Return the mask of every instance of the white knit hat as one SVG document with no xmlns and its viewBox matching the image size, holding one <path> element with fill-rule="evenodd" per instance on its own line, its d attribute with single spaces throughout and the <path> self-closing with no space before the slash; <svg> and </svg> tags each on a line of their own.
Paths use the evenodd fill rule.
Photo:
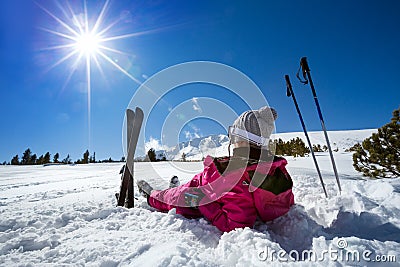
<svg viewBox="0 0 400 267">
<path fill-rule="evenodd" d="M 257 110 L 253 110 L 247 111 L 241 114 L 234 122 L 232 126 L 234 128 L 240 129 L 257 136 L 262 138 L 269 139 L 270 136 L 275 127 L 274 122 L 277 118 L 277 113 L 275 109 L 266 106 Z M 235 143 L 241 141 L 249 141 L 245 139 L 234 135 L 231 138 L 231 143 Z"/>
</svg>

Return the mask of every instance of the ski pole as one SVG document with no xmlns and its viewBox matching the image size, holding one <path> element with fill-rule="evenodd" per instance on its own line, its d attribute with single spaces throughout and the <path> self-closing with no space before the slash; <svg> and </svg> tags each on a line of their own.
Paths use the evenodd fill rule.
<svg viewBox="0 0 400 267">
<path fill-rule="evenodd" d="M 315 154 L 314 153 L 310 139 L 307 132 L 305 124 L 298 105 L 296 98 L 294 94 L 290 80 L 289 75 L 285 75 L 286 84 L 287 90 L 287 95 L 288 97 L 292 96 L 293 101 L 300 119 L 301 124 L 308 143 L 313 159 L 319 178 L 324 191 L 326 197 L 328 198 L 328 195 L 322 177 Z"/>
<path fill-rule="evenodd" d="M 329 152 L 334 172 L 340 193 L 341 193 L 341 187 L 339 178 L 335 162 L 330 144 L 322 114 L 319 103 L 314 86 L 311 76 L 309 66 L 306 57 L 302 57 L 300 63 L 300 67 L 302 70 L 303 76 L 305 80 L 306 81 L 302 81 L 299 76 L 299 72 L 298 71 L 297 76 L 302 83 L 305 84 L 309 83 L 311 88 L 314 99 L 317 109 L 321 124 L 322 127 Z"/>
</svg>

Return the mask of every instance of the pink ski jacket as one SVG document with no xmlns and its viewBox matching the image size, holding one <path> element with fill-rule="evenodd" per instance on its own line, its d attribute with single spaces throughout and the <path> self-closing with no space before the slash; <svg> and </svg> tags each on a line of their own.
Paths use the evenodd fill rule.
<svg viewBox="0 0 400 267">
<path fill-rule="evenodd" d="M 204 161 L 204 168 L 203 172 L 196 175 L 187 183 L 178 187 L 173 188 L 160 191 L 153 191 L 148 199 L 148 203 L 153 207 L 161 211 L 167 211 L 175 207 L 177 213 L 189 218 L 204 217 L 219 229 L 228 232 L 236 228 L 253 227 L 258 216 L 264 222 L 272 220 L 287 213 L 294 202 L 294 196 L 292 192 L 292 181 L 286 169 L 287 161 L 283 158 L 276 157 L 273 162 L 260 162 L 253 164 L 246 164 L 244 167 L 225 171 L 221 174 L 217 166 L 224 162 L 229 162 L 230 158 L 221 158 L 215 159 L 209 156 Z M 278 192 L 275 190 L 267 190 L 262 188 L 274 188 L 274 181 L 277 181 L 276 175 L 279 171 L 283 175 L 285 182 L 289 182 L 289 186 L 278 188 Z M 200 200 L 198 207 L 190 207 L 185 200 L 186 193 L 198 195 Z M 264 182 L 262 185 L 254 186 L 252 180 L 254 173 L 263 178 Z"/>
</svg>

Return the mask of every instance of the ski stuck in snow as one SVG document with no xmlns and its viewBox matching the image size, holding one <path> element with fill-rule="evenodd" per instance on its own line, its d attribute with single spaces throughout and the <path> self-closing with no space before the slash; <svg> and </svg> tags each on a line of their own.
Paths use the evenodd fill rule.
<svg viewBox="0 0 400 267">
<path fill-rule="evenodd" d="M 126 163 L 123 169 L 121 181 L 120 192 L 119 194 L 116 194 L 118 202 L 116 206 L 124 206 L 128 208 L 134 207 L 134 180 L 133 176 L 134 170 L 134 157 L 140 130 L 143 120 L 144 115 L 142 110 L 138 107 L 136 107 L 135 112 L 133 110 L 127 109 L 126 113 L 127 123 L 127 150 Z"/>
</svg>

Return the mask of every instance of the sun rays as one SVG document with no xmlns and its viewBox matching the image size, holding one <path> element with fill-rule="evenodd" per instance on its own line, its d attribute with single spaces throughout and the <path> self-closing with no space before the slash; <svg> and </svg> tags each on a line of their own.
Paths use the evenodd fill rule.
<svg viewBox="0 0 400 267">
<path fill-rule="evenodd" d="M 49 71 L 57 67 L 65 64 L 66 78 L 63 82 L 62 91 L 67 87 L 70 81 L 79 68 L 81 70 L 85 69 L 85 79 L 87 94 L 87 101 L 89 141 L 89 148 L 90 144 L 91 91 L 92 91 L 91 85 L 93 68 L 94 65 L 104 78 L 107 74 L 103 69 L 109 66 L 117 70 L 136 83 L 141 86 L 142 82 L 129 73 L 129 69 L 126 69 L 118 63 L 115 56 L 122 56 L 131 57 L 128 53 L 115 48 L 116 44 L 125 39 L 139 36 L 145 34 L 154 33 L 158 29 L 135 32 L 127 32 L 120 34 L 113 34 L 113 32 L 118 32 L 118 24 L 125 19 L 121 16 L 110 22 L 111 15 L 109 14 L 110 0 L 106 0 L 97 14 L 90 14 L 89 9 L 85 0 L 83 0 L 82 6 L 73 6 L 67 1 L 62 4 L 56 2 L 60 12 L 55 13 L 37 2 L 38 7 L 46 13 L 52 19 L 52 27 L 40 27 L 41 30 L 49 34 L 50 43 L 56 43 L 40 50 L 55 53 L 57 57 L 48 67 L 46 71 Z"/>
</svg>

